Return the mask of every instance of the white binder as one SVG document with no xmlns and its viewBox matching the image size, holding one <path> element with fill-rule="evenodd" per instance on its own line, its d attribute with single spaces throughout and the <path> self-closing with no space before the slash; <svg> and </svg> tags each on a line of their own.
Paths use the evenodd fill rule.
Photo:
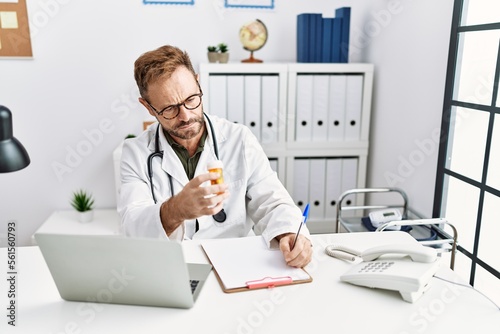
<svg viewBox="0 0 500 334">
<path fill-rule="evenodd" d="M 208 113 L 211 115 L 216 115 L 220 117 L 227 118 L 227 98 L 226 75 L 209 75 L 209 108 Z"/>
<path fill-rule="evenodd" d="M 313 98 L 312 121 L 312 141 L 326 141 L 328 138 L 327 124 L 328 120 L 329 80 L 329 75 L 313 75 Z"/>
<path fill-rule="evenodd" d="M 278 126 L 279 104 L 279 77 L 276 75 L 264 75 L 262 78 L 262 107 L 261 142 L 264 143 L 274 143 L 278 142 Z"/>
<path fill-rule="evenodd" d="M 326 161 L 326 171 L 325 194 L 325 213 L 324 215 L 326 219 L 334 220 L 336 216 L 336 212 L 339 198 L 342 193 L 342 158 L 327 158 Z"/>
<path fill-rule="evenodd" d="M 303 211 L 309 199 L 309 184 L 310 168 L 310 164 L 309 159 L 294 159 L 294 173 L 293 194 L 293 198 L 297 206 Z"/>
<path fill-rule="evenodd" d="M 344 139 L 345 128 L 346 88 L 346 75 L 330 75 L 329 80 L 329 87 L 328 132 L 328 141 L 343 141 Z"/>
<path fill-rule="evenodd" d="M 357 188 L 358 160 L 357 158 L 343 158 L 342 161 L 342 192 L 353 189 Z M 345 198 L 344 203 L 348 206 L 356 206 L 356 200 L 355 195 L 351 195 Z M 347 211 L 345 216 L 354 216 L 356 212 L 352 211 Z"/>
<path fill-rule="evenodd" d="M 313 97 L 313 75 L 297 75 L 296 100 L 296 131 L 295 138 L 297 142 L 310 142 L 312 137 L 312 119 Z"/>
<path fill-rule="evenodd" d="M 260 142 L 261 136 L 261 75 L 244 75 L 245 91 L 245 125 L 247 125 L 257 138 Z"/>
<path fill-rule="evenodd" d="M 244 124 L 244 77 L 241 75 L 228 75 L 227 78 L 227 119 L 235 123 Z"/>
<path fill-rule="evenodd" d="M 310 213 L 310 218 L 319 219 L 323 219 L 325 211 L 325 203 L 326 171 L 326 158 L 321 158 L 319 159 L 311 159 L 310 162 L 309 195 Z"/>
<path fill-rule="evenodd" d="M 351 140 L 360 140 L 361 118 L 362 105 L 363 81 L 363 75 L 348 75 L 346 83 L 346 123 L 344 139 L 348 141 Z"/>
</svg>

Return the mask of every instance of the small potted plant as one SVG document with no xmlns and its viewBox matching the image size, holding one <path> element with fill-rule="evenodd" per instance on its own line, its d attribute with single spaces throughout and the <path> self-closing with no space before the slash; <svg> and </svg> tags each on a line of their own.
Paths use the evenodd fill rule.
<svg viewBox="0 0 500 334">
<path fill-rule="evenodd" d="M 78 213 L 80 222 L 84 223 L 92 221 L 93 217 L 93 212 L 94 200 L 91 194 L 83 190 L 79 190 L 74 192 L 71 204 Z"/>
<path fill-rule="evenodd" d="M 219 55 L 218 53 L 218 59 L 220 63 L 227 63 L 229 58 L 228 48 L 227 44 L 223 43 L 219 43 L 218 46 Z"/>
<path fill-rule="evenodd" d="M 207 54 L 209 62 L 212 63 L 216 63 L 218 60 L 218 51 L 216 46 L 208 46 L 207 50 L 208 50 Z"/>
</svg>

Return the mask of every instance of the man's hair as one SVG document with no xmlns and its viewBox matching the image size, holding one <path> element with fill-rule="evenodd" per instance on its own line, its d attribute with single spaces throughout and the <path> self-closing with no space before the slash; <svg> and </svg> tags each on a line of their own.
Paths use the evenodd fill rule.
<svg viewBox="0 0 500 334">
<path fill-rule="evenodd" d="M 140 94 L 143 98 L 147 98 L 148 86 L 163 76 L 167 80 L 176 69 L 183 65 L 186 68 L 192 73 L 194 78 L 196 78 L 196 74 L 192 65 L 189 55 L 175 46 L 165 45 L 154 50 L 144 53 L 134 62 L 134 75 Z"/>
</svg>

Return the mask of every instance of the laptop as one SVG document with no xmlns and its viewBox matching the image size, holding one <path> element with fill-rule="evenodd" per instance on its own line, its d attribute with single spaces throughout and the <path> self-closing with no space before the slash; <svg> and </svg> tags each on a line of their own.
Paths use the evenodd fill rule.
<svg viewBox="0 0 500 334">
<path fill-rule="evenodd" d="M 37 233 L 35 237 L 61 297 L 66 300 L 72 301 L 123 304 L 179 308 L 191 308 L 197 298 L 212 267 L 208 264 L 189 264 L 185 263 L 181 244 L 175 241 L 118 236 L 74 235 Z"/>
</svg>

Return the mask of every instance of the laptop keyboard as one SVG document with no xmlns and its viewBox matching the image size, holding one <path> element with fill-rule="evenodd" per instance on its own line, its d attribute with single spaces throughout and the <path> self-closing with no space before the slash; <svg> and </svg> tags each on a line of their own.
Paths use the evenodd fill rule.
<svg viewBox="0 0 500 334">
<path fill-rule="evenodd" d="M 191 290 L 191 291 L 193 294 L 200 281 L 198 280 L 190 280 Z"/>
</svg>

